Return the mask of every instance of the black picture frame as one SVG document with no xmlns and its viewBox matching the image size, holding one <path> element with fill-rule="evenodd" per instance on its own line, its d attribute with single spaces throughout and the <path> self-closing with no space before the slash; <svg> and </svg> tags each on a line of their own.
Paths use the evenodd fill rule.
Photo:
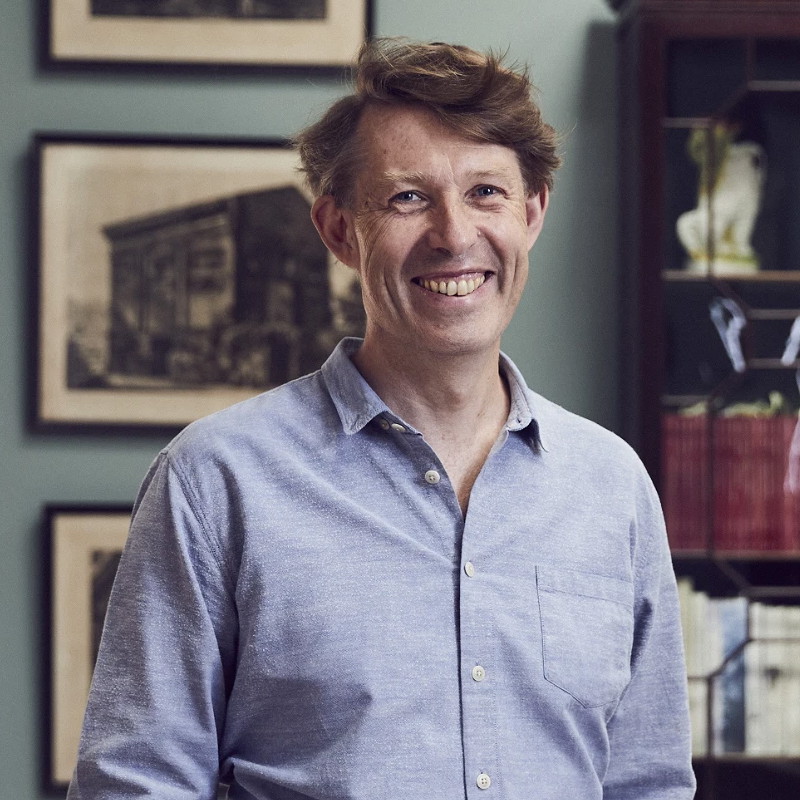
<svg viewBox="0 0 800 800">
<path fill-rule="evenodd" d="M 41 0 L 46 4 L 43 22 L 43 60 L 46 66 L 108 67 L 213 68 L 299 70 L 340 70 L 349 66 L 363 41 L 370 36 L 372 25 L 372 0 L 281 0 L 265 3 L 258 0 L 184 0 L 180 3 L 136 0 Z"/>
<path fill-rule="evenodd" d="M 119 505 L 49 505 L 43 510 L 50 564 L 49 601 L 49 694 L 46 749 L 47 762 L 45 783 L 49 791 L 63 791 L 70 781 L 74 768 L 83 717 L 110 590 L 127 536 L 132 507 Z"/>
<path fill-rule="evenodd" d="M 302 181 L 296 154 L 280 140 L 83 136 L 43 133 L 34 136 L 37 225 L 35 248 L 37 323 L 34 358 L 35 384 L 32 423 L 34 430 L 158 430 L 179 428 L 191 421 L 318 368 L 342 336 L 362 334 L 364 320 L 356 274 L 333 259 L 323 246 L 310 219 L 311 198 Z"/>
</svg>

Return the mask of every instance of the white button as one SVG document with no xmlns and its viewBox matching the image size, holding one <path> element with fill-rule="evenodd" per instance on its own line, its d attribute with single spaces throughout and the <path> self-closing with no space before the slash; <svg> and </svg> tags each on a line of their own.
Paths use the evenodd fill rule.
<svg viewBox="0 0 800 800">
<path fill-rule="evenodd" d="M 491 779 L 489 775 L 485 773 L 480 773 L 477 778 L 477 786 L 481 789 L 488 789 L 491 784 Z"/>
<path fill-rule="evenodd" d="M 394 431 L 401 433 L 405 433 L 406 432 L 406 428 L 402 425 L 397 423 L 393 423 L 392 422 L 391 427 Z"/>
<path fill-rule="evenodd" d="M 474 681 L 479 682 L 483 681 L 486 676 L 486 669 L 479 665 L 476 665 L 472 670 L 472 677 Z"/>
<path fill-rule="evenodd" d="M 390 428 L 390 424 L 386 419 L 382 418 L 380 418 L 378 422 L 379 426 L 384 430 L 388 430 Z"/>
<path fill-rule="evenodd" d="M 433 485 L 438 484 L 440 480 L 440 474 L 435 470 L 431 469 L 426 472 L 424 477 L 425 477 L 426 482 Z"/>
<path fill-rule="evenodd" d="M 464 566 L 464 570 L 468 577 L 474 577 L 476 571 L 474 566 L 471 561 L 467 561 Z"/>
</svg>

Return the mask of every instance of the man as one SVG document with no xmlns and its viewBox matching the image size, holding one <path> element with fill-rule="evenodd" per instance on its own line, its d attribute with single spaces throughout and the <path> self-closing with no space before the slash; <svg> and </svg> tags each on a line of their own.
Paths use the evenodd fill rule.
<svg viewBox="0 0 800 800">
<path fill-rule="evenodd" d="M 528 78 L 466 48 L 386 41 L 369 44 L 359 58 L 356 94 L 342 100 L 297 139 L 309 183 L 317 197 L 311 215 L 333 255 L 359 273 L 367 317 L 365 340 L 344 340 L 320 371 L 191 425 L 161 453 L 143 484 L 113 595 L 70 798 L 212 798 L 220 777 L 234 798 L 354 800 L 489 798 L 684 800 L 693 796 L 685 687 L 675 586 L 657 497 L 639 461 L 621 440 L 535 395 L 498 347 L 527 280 L 529 251 L 541 231 L 557 158 L 555 136 L 531 100 Z"/>
</svg>

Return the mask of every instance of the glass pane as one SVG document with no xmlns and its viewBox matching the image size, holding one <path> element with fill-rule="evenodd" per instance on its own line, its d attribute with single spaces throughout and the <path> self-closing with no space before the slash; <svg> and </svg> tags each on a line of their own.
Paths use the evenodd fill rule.
<svg viewBox="0 0 800 800">
<path fill-rule="evenodd" d="M 800 41 L 773 39 L 771 40 L 761 40 L 756 43 L 756 61 L 755 78 L 759 80 L 800 80 Z"/>
<path fill-rule="evenodd" d="M 667 91 L 668 115 L 674 117 L 699 117 L 711 115 L 730 98 L 732 94 L 744 84 L 746 77 L 746 59 L 745 42 L 741 40 L 713 39 L 698 39 L 670 42 L 667 61 L 668 82 Z"/>
</svg>

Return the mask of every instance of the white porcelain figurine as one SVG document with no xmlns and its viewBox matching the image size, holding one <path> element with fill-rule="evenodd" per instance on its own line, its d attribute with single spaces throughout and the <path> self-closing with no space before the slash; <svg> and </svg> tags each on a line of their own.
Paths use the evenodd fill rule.
<svg viewBox="0 0 800 800">
<path fill-rule="evenodd" d="M 766 156 L 760 145 L 750 141 L 734 142 L 735 128 L 719 124 L 710 131 L 704 128 L 695 130 L 690 137 L 688 147 L 689 155 L 698 165 L 700 172 L 697 207 L 681 215 L 677 221 L 677 236 L 688 253 L 687 270 L 703 274 L 749 274 L 759 270 L 758 260 L 750 242 L 761 201 L 766 167 Z"/>
</svg>

